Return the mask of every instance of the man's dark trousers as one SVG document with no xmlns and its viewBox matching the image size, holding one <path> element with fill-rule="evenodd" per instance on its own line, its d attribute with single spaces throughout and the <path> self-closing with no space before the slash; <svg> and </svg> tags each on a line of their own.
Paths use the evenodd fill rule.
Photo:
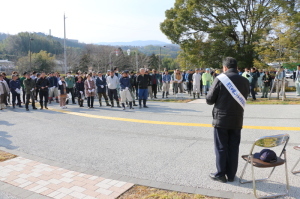
<svg viewBox="0 0 300 199">
<path fill-rule="evenodd" d="M 108 92 L 109 98 L 111 102 L 112 103 L 113 103 L 113 99 L 115 99 L 117 103 L 118 102 L 119 102 L 118 94 L 117 93 L 117 89 L 108 89 Z"/>
<path fill-rule="evenodd" d="M 241 136 L 241 129 L 232 129 L 214 128 L 214 140 L 215 148 L 217 172 L 215 175 L 217 177 L 222 177 L 226 175 L 228 179 L 234 179 L 235 176 L 237 171 L 238 165 L 239 152 L 239 148 Z"/>
<path fill-rule="evenodd" d="M 32 92 L 28 93 L 30 94 L 26 93 L 26 99 L 25 106 L 27 110 L 29 107 L 29 102 L 31 98 L 32 103 L 32 107 L 35 108 L 35 104 L 34 93 Z"/>
<path fill-rule="evenodd" d="M 48 90 L 40 90 L 39 93 L 40 101 L 40 105 L 43 106 L 43 100 L 44 98 L 44 102 L 45 106 L 47 106 L 48 100 Z"/>
<path fill-rule="evenodd" d="M 154 95 L 155 99 L 156 98 L 157 92 L 157 84 L 152 84 L 152 91 Z"/>
<path fill-rule="evenodd" d="M 255 91 L 254 92 L 255 86 L 251 86 L 250 84 L 250 92 L 253 100 L 256 100 Z"/>
</svg>

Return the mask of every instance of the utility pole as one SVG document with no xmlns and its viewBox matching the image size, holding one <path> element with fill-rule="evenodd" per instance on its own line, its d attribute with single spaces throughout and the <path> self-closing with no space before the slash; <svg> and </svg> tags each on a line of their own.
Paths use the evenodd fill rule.
<svg viewBox="0 0 300 199">
<path fill-rule="evenodd" d="M 67 64 L 66 49 L 66 27 L 65 20 L 66 18 L 64 13 L 64 71 L 66 75 L 67 71 Z"/>
<path fill-rule="evenodd" d="M 137 73 L 139 69 L 138 68 L 138 50 L 136 50 L 136 63 Z"/>
<path fill-rule="evenodd" d="M 160 47 L 160 51 L 159 60 L 159 73 L 161 70 L 161 51 L 162 47 Z M 162 46 L 165 48 L 167 46 Z"/>
<path fill-rule="evenodd" d="M 34 39 L 30 37 L 29 40 L 29 50 L 30 64 L 30 71 L 31 69 L 32 64 L 30 63 L 32 63 L 31 60 L 31 41 L 34 40 Z M 30 36 L 30 35 L 29 34 L 29 36 Z"/>
</svg>

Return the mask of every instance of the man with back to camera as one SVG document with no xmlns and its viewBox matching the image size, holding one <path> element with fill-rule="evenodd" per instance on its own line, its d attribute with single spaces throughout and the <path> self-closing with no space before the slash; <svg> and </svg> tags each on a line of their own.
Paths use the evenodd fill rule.
<svg viewBox="0 0 300 199">
<path fill-rule="evenodd" d="M 206 98 L 207 104 L 214 105 L 213 112 L 214 140 L 217 172 L 209 175 L 211 179 L 217 181 L 225 183 L 234 181 L 235 176 L 237 171 L 240 140 L 241 136 L 241 131 L 243 124 L 244 107 L 246 103 L 247 96 L 249 92 L 249 81 L 245 78 L 239 75 L 237 69 L 237 60 L 231 57 L 226 57 L 223 62 L 223 74 L 217 76 L 213 83 L 209 92 Z"/>
</svg>

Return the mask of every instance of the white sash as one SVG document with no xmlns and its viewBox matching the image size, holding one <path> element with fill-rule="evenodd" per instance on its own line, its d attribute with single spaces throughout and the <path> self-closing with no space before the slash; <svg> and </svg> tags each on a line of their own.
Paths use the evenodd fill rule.
<svg viewBox="0 0 300 199">
<path fill-rule="evenodd" d="M 225 87 L 236 101 L 240 104 L 243 109 L 245 108 L 246 103 L 246 99 L 244 97 L 236 87 L 232 81 L 223 73 L 223 74 L 217 76 L 218 79 L 222 82 Z"/>
</svg>

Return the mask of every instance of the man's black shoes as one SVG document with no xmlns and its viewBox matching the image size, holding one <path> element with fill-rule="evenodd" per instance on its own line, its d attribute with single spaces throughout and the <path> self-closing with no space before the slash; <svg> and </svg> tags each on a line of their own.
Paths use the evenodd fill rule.
<svg viewBox="0 0 300 199">
<path fill-rule="evenodd" d="M 227 181 L 227 180 L 225 176 L 219 177 L 218 177 L 213 173 L 212 172 L 209 176 L 212 180 L 224 183 L 228 182 Z"/>
</svg>

